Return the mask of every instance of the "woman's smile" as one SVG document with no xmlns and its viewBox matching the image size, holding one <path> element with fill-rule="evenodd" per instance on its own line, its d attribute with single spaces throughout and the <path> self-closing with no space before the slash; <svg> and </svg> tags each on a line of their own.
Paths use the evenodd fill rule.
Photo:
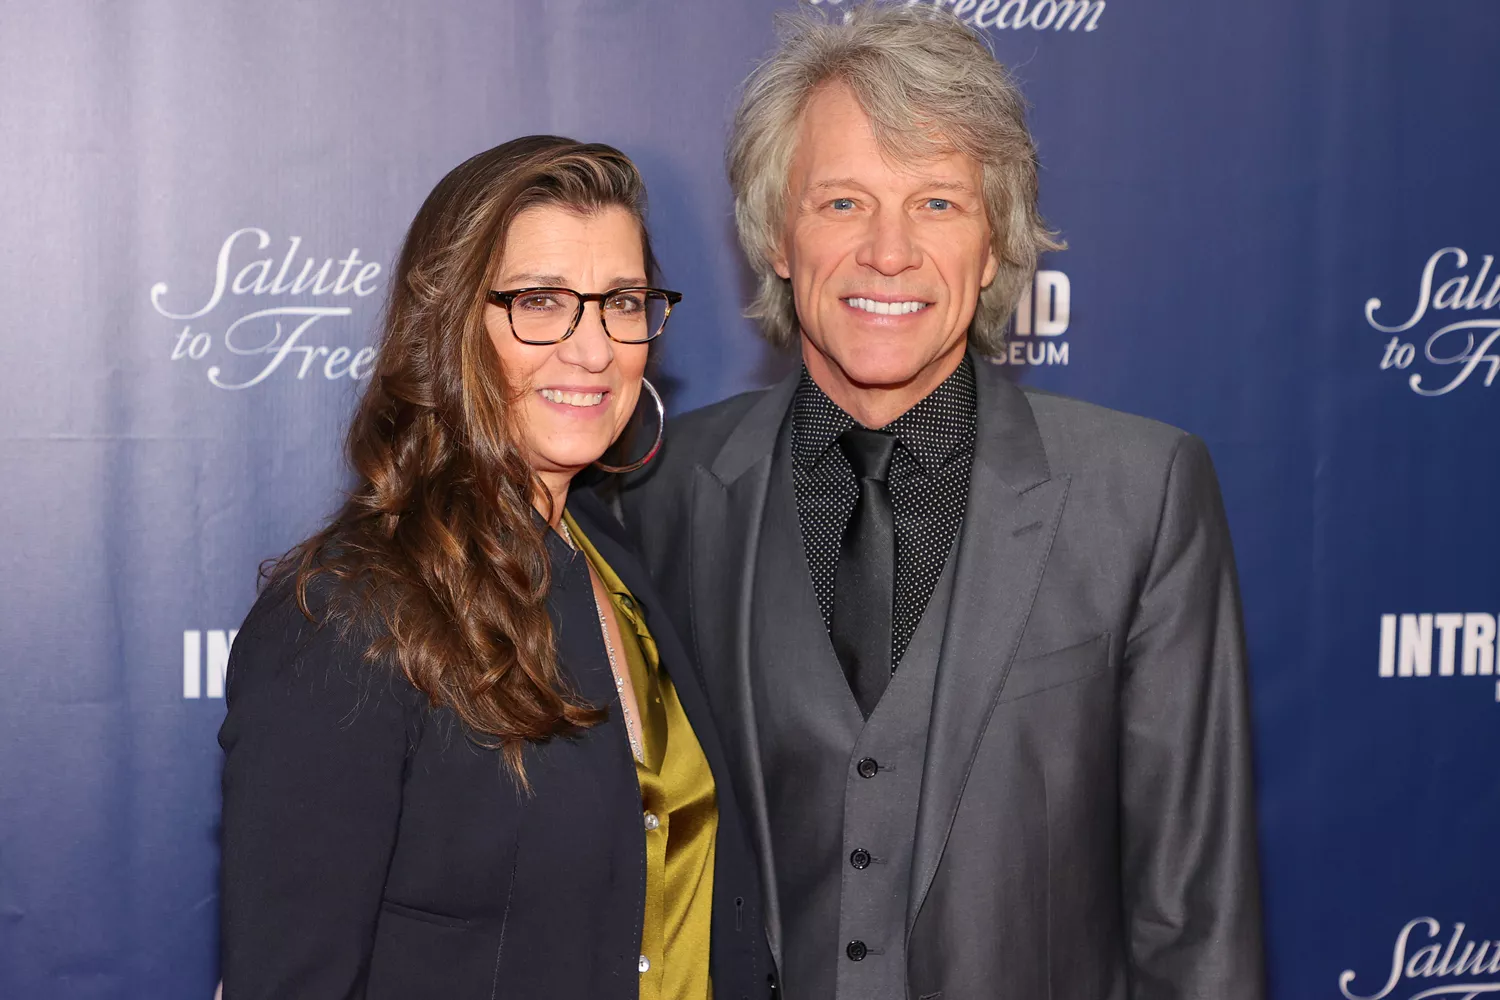
<svg viewBox="0 0 1500 1000">
<path fill-rule="evenodd" d="M 610 395 L 610 390 L 603 388 L 594 389 L 565 387 L 545 387 L 538 390 L 539 395 L 548 402 L 561 409 L 562 412 L 575 411 L 581 414 L 592 416 L 602 414 L 605 410 L 604 404 Z"/>
</svg>

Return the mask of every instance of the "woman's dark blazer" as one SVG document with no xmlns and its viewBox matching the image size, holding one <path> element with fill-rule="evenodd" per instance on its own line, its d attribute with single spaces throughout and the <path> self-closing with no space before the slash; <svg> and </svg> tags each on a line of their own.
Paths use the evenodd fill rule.
<svg viewBox="0 0 1500 1000">
<path fill-rule="evenodd" d="M 498 1000 L 502 998 L 601 1000 L 636 998 L 646 863 L 640 794 L 598 623 L 585 559 L 549 534 L 553 579 L 549 601 L 562 667 L 586 699 L 609 708 L 608 721 L 578 736 L 531 746 L 525 760 L 533 794 L 519 792 L 497 754 L 469 743 L 451 711 L 427 707 L 425 700 L 389 663 L 362 660 L 364 640 L 308 623 L 284 587 L 267 589 L 235 639 L 228 675 L 228 716 L 218 737 L 226 755 L 223 775 L 222 954 L 225 1000 Z M 716 1000 L 766 997 L 770 992 L 755 862 L 698 676 L 618 524 L 593 495 L 576 490 L 567 508 L 647 611 L 648 624 L 717 781 L 719 817 L 713 896 L 711 967 Z"/>
</svg>

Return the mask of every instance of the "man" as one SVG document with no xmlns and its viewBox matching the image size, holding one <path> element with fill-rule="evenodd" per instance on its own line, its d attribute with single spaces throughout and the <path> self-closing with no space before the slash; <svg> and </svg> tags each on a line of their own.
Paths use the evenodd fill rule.
<svg viewBox="0 0 1500 1000">
<path fill-rule="evenodd" d="M 767 935 L 787 998 L 810 998 L 1193 998 L 1237 1000 L 1264 996 L 1244 650 L 1232 553 L 1214 473 L 1202 442 L 1173 428 L 1010 384 L 981 355 L 998 351 L 1009 314 L 1051 239 L 1036 210 L 1036 160 L 1018 95 L 984 45 L 955 19 L 896 5 L 858 8 L 844 23 L 794 21 L 778 52 L 749 79 L 731 139 L 730 170 L 742 243 L 762 282 L 753 310 L 774 343 L 799 345 L 803 370 L 784 382 L 675 420 L 659 463 L 624 495 L 625 513 L 695 649 L 733 761 L 737 791 L 750 803 L 767 892 Z"/>
</svg>

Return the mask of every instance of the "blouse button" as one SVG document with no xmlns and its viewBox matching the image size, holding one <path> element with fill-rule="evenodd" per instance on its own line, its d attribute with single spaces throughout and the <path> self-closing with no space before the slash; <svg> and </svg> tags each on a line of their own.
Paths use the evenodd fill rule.
<svg viewBox="0 0 1500 1000">
<path fill-rule="evenodd" d="M 654 831 L 660 827 L 660 819 L 653 812 L 645 812 L 643 817 L 644 827 L 646 831 Z"/>
<path fill-rule="evenodd" d="M 644 955 L 640 955 L 638 962 L 638 969 L 639 973 L 643 974 L 649 971 L 650 967 L 650 960 Z"/>
</svg>

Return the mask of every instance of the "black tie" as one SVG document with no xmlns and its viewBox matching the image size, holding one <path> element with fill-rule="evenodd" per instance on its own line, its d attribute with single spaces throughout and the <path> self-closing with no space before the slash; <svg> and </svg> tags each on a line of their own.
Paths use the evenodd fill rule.
<svg viewBox="0 0 1500 1000">
<path fill-rule="evenodd" d="M 834 647 L 858 706 L 867 718 L 874 709 L 890 679 L 891 667 L 895 561 L 895 526 L 886 482 L 897 439 L 889 433 L 856 427 L 841 433 L 838 443 L 859 482 L 859 497 L 843 536 L 836 573 L 831 634 Z"/>
</svg>

